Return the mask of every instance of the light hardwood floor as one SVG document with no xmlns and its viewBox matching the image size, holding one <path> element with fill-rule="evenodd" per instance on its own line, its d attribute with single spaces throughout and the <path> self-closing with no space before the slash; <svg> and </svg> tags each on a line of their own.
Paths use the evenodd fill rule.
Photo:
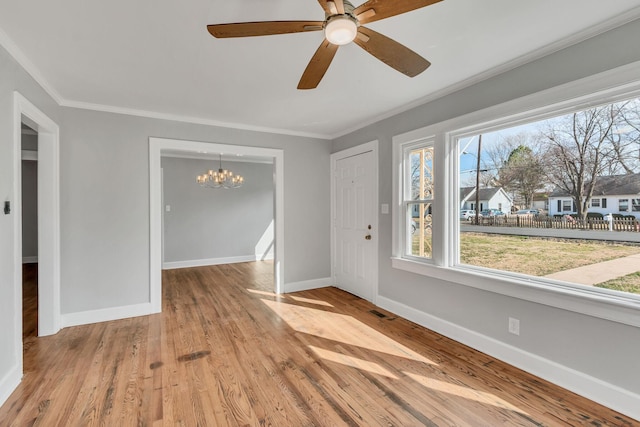
<svg viewBox="0 0 640 427">
<path fill-rule="evenodd" d="M 277 296 L 271 292 L 272 263 L 261 262 L 165 271 L 163 275 L 163 314 L 64 329 L 53 337 L 32 338 L 25 351 L 25 378 L 0 411 L 0 425 L 82 426 L 87 425 L 122 426 L 172 425 L 197 426 L 512 426 L 639 425 L 633 420 L 387 312 L 345 292 L 330 288 Z"/>
</svg>

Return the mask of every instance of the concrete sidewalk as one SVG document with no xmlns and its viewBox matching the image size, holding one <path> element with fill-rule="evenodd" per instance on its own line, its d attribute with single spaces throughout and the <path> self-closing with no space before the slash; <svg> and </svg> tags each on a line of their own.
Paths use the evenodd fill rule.
<svg viewBox="0 0 640 427">
<path fill-rule="evenodd" d="M 629 256 L 612 260 L 557 272 L 543 277 L 575 283 L 587 285 L 593 285 L 630 274 L 640 271 L 640 254 Z"/>
</svg>

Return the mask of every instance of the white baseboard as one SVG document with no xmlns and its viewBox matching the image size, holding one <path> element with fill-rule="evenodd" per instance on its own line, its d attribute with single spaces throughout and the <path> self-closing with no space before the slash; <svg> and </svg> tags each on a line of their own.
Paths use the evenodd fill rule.
<svg viewBox="0 0 640 427">
<path fill-rule="evenodd" d="M 255 261 L 260 261 L 273 260 L 274 258 L 274 254 L 273 252 L 269 252 L 265 254 L 255 254 Z"/>
<path fill-rule="evenodd" d="M 22 258 L 22 262 L 23 264 L 38 263 L 38 256 L 27 256 L 29 257 L 24 257 Z"/>
<path fill-rule="evenodd" d="M 17 387 L 21 381 L 22 377 L 22 373 L 20 367 L 16 364 L 0 381 L 0 406 L 2 406 L 7 400 L 11 394 Z"/>
<path fill-rule="evenodd" d="M 560 364 L 525 351 L 431 315 L 385 297 L 378 295 L 377 302 L 380 307 L 473 348 L 562 387 L 617 411 L 640 421 L 640 395 L 631 392 Z"/>
<path fill-rule="evenodd" d="M 163 262 L 163 270 L 196 267 L 213 265 L 230 264 L 234 263 L 251 262 L 273 259 L 273 254 L 261 255 L 252 255 L 229 257 L 205 259 L 181 261 L 169 262 Z"/>
<path fill-rule="evenodd" d="M 108 308 L 81 312 L 62 314 L 62 326 L 66 327 L 89 324 L 107 321 L 116 320 L 153 314 L 156 313 L 150 303 L 139 304 L 119 307 Z"/>
<path fill-rule="evenodd" d="M 288 293 L 308 290 L 315 289 L 332 286 L 332 280 L 330 276 L 326 278 L 314 279 L 303 281 L 286 283 L 284 286 L 284 293 Z"/>
</svg>

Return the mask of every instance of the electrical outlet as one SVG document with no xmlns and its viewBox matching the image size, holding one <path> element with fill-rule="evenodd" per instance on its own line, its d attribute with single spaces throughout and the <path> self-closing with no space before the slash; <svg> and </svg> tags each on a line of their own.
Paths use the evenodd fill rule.
<svg viewBox="0 0 640 427">
<path fill-rule="evenodd" d="M 519 319 L 509 317 L 508 329 L 509 333 L 516 334 L 514 335 L 519 335 L 520 333 L 520 323 Z"/>
</svg>

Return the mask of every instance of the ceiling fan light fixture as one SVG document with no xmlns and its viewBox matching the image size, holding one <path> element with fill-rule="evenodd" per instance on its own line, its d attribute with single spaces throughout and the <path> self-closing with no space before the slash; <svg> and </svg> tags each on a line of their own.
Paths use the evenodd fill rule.
<svg viewBox="0 0 640 427">
<path fill-rule="evenodd" d="M 357 34 L 357 23 L 354 19 L 346 15 L 339 15 L 328 18 L 324 30 L 326 39 L 331 43 L 337 45 L 344 45 L 353 41 Z"/>
</svg>

